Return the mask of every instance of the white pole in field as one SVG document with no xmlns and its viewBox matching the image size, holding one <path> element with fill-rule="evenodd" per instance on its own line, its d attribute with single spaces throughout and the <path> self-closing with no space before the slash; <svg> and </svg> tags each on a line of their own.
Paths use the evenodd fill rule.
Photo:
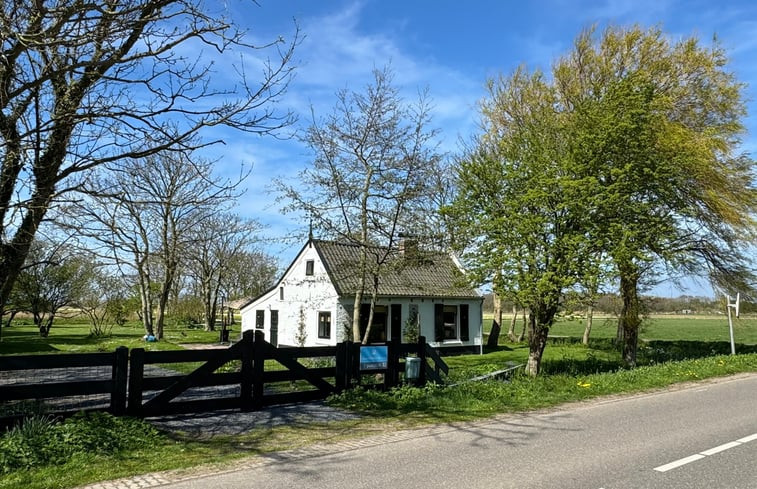
<svg viewBox="0 0 757 489">
<path fill-rule="evenodd" d="M 727 295 L 727 308 L 729 324 L 730 339 L 731 349 L 731 354 L 734 355 L 736 354 L 735 350 L 735 346 L 733 328 L 733 324 L 732 317 L 731 308 L 735 308 L 735 314 L 738 319 L 739 315 L 739 309 L 740 295 L 738 292 L 737 294 L 735 303 L 731 303 L 731 297 Z"/>
</svg>

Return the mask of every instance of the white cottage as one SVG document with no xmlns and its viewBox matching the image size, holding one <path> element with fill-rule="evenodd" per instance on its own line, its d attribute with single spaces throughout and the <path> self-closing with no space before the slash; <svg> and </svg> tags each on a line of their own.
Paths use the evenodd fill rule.
<svg viewBox="0 0 757 489">
<path fill-rule="evenodd" d="M 351 331 L 353 305 L 358 284 L 357 266 L 360 249 L 357 244 L 310 239 L 305 245 L 276 285 L 241 308 L 242 330 L 263 330 L 267 340 L 275 345 L 297 345 L 314 346 L 333 345 L 346 339 Z M 482 344 L 482 296 L 474 289 L 461 284 L 461 266 L 451 255 L 419 251 L 416 246 L 401 246 L 396 250 L 392 250 L 380 276 L 370 340 L 376 343 L 396 338 L 403 339 L 405 326 L 415 321 L 431 346 L 458 351 L 479 352 Z M 367 292 L 361 305 L 360 318 L 363 332 L 367 326 L 370 296 Z"/>
</svg>

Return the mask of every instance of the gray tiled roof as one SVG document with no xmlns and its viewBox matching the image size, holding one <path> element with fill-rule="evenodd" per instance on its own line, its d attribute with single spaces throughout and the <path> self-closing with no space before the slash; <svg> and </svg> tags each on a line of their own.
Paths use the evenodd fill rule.
<svg viewBox="0 0 757 489">
<path fill-rule="evenodd" d="M 479 294 L 472 288 L 464 284 L 460 270 L 450 256 L 446 254 L 416 251 L 410 255 L 402 255 L 398 251 L 385 248 L 369 248 L 369 262 L 376 263 L 378 257 L 388 256 L 379 273 L 379 296 L 392 296 L 442 298 L 479 298 Z M 314 240 L 313 243 L 339 295 L 353 295 L 359 286 L 359 271 L 360 249 L 359 245 L 341 242 Z M 371 290 L 372 275 L 368 274 L 367 293 Z"/>
</svg>

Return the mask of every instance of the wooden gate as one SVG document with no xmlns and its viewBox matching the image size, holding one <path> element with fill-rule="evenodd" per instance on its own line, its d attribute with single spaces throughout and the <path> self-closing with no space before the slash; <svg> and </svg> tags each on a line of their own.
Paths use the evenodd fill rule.
<svg viewBox="0 0 757 489">
<path fill-rule="evenodd" d="M 103 406 L 99 409 L 108 409 L 116 415 L 150 416 L 183 412 L 198 412 L 225 409 L 257 410 L 266 406 L 317 400 L 360 383 L 361 373 L 358 360 L 360 345 L 346 342 L 326 347 L 276 347 L 265 341 L 262 332 L 247 331 L 240 342 L 223 349 L 164 351 L 146 351 L 141 348 L 129 350 L 122 346 L 113 353 L 9 356 L 0 358 L 0 371 L 27 371 L 42 368 L 52 379 L 34 383 L 20 378 L 12 383 L 0 382 L 0 406 L 9 401 L 80 395 L 103 395 Z M 441 373 L 447 373 L 447 367 L 435 350 L 429 347 L 422 336 L 416 344 L 401 344 L 395 340 L 386 344 L 389 352 L 384 387 L 389 388 L 399 384 L 405 355 L 411 353 L 421 358 L 422 366 L 416 385 L 423 385 L 427 380 L 442 382 Z M 94 365 L 113 366 L 106 379 L 79 377 L 82 366 L 91 370 Z M 188 373 L 183 373 L 172 364 L 202 363 Z M 71 379 L 60 382 L 59 369 L 68 369 Z M 83 404 L 75 410 L 94 408 Z"/>
<path fill-rule="evenodd" d="M 184 412 L 196 412 L 223 409 L 257 410 L 269 405 L 309 401 L 325 398 L 336 390 L 335 383 L 330 383 L 326 378 L 336 378 L 336 362 L 332 360 L 332 366 L 322 367 L 307 366 L 300 363 L 299 358 L 335 357 L 337 347 L 299 348 L 276 348 L 265 340 L 262 332 L 247 331 L 239 342 L 226 349 L 146 352 L 142 349 L 131 350 L 129 378 L 128 413 L 137 416 L 148 416 Z M 145 365 L 197 362 L 205 362 L 189 374 L 175 374 L 164 368 L 159 376 L 145 376 Z M 303 379 L 313 389 L 290 391 L 281 387 L 282 382 L 292 384 Z M 224 372 L 216 371 L 231 362 L 235 362 Z"/>
</svg>

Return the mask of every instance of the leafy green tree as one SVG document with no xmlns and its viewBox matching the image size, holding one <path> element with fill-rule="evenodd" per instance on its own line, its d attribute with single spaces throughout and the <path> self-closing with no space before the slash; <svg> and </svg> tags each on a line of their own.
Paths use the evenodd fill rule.
<svg viewBox="0 0 757 489">
<path fill-rule="evenodd" d="M 559 107 L 572 118 L 568 151 L 574 161 L 576 173 L 584 176 L 586 194 L 593 195 L 592 220 L 588 229 L 598 249 L 610 257 L 617 273 L 622 304 L 619 322 L 625 363 L 634 366 L 640 322 L 640 284 L 662 266 L 671 275 L 691 274 L 708 276 L 716 286 L 746 290 L 753 276 L 744 242 L 754 241 L 757 196 L 753 161 L 739 152 L 739 137 L 744 129 L 741 119 L 744 115 L 743 85 L 726 69 L 727 61 L 724 51 L 716 42 L 706 48 L 693 37 L 672 42 L 659 28 L 644 29 L 637 26 L 629 28 L 610 27 L 597 37 L 593 28 L 578 35 L 573 50 L 557 62 L 553 70 L 554 86 L 560 91 Z"/>
<path fill-rule="evenodd" d="M 481 281 L 502 277 L 502 290 L 513 290 L 517 301 L 529 309 L 530 372 L 536 375 L 549 328 L 564 290 L 584 283 L 596 272 L 595 257 L 608 257 L 616 275 L 622 304 L 619 321 L 625 363 L 634 366 L 641 315 L 640 286 L 653 275 L 651 271 L 708 276 L 716 286 L 746 290 L 755 280 L 747 244 L 754 243 L 757 194 L 753 161 L 738 152 L 744 109 L 741 84 L 725 69 L 726 59 L 720 46 L 703 47 L 693 38 L 672 42 L 658 29 L 611 27 L 595 39 L 593 28 L 578 35 L 573 50 L 555 63 L 550 77 L 520 68 L 510 76 L 492 80 L 482 110 L 485 132 L 468 158 L 459 166 L 458 199 L 451 209 L 465 232 L 466 257 Z"/>
<path fill-rule="evenodd" d="M 32 314 L 34 322 L 43 338 L 48 336 L 55 318 L 63 308 L 77 304 L 92 278 L 92 262 L 85 257 L 69 254 L 61 247 L 36 241 L 32 246 L 24 268 L 17 281 L 16 286 L 17 307 Z"/>
<path fill-rule="evenodd" d="M 457 198 L 448 211 L 458 224 L 457 236 L 464 241 L 463 256 L 477 282 L 492 281 L 495 290 L 508 291 L 513 300 L 528 310 L 528 331 L 529 355 L 527 370 L 532 376 L 538 374 L 549 331 L 559 307 L 563 291 L 576 282 L 586 248 L 584 228 L 587 215 L 580 183 L 572 173 L 570 155 L 565 151 L 567 130 L 564 119 L 555 111 L 556 91 L 539 72 L 530 74 L 520 68 L 509 78 L 502 77 L 489 83 L 489 95 L 481 106 L 486 131 L 471 154 L 462 160 L 458 171 Z"/>
</svg>

